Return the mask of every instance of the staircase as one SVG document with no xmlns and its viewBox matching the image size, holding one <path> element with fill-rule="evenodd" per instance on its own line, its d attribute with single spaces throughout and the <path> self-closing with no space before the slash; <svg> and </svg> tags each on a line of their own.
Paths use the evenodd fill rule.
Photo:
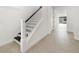
<svg viewBox="0 0 79 59">
<path fill-rule="evenodd" d="M 40 9 L 43 7 L 39 7 L 39 9 L 34 12 L 25 22 L 24 24 L 25 26 L 24 25 L 25 29 L 25 33 L 26 31 L 25 36 L 26 37 L 28 37 L 33 31 L 36 26 L 40 20 L 40 16 L 42 15 L 39 15 Z M 19 32 L 15 38 L 14 36 L 15 41 L 20 44 L 21 40 L 21 32 Z M 36 19 L 34 16 L 36 16 L 37 15 Z"/>
</svg>

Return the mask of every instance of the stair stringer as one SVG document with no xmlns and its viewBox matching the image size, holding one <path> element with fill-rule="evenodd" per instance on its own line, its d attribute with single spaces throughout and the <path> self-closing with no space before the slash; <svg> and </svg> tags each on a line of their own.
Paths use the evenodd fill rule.
<svg viewBox="0 0 79 59">
<path fill-rule="evenodd" d="M 41 19 L 39 23 L 40 24 L 37 24 L 36 28 L 32 31 L 31 35 L 27 38 L 23 38 L 21 49 L 21 52 L 27 52 L 28 48 L 29 49 L 36 44 L 41 40 L 48 34 L 49 34 L 51 30 L 49 30 L 49 26 L 48 23 L 47 25 L 48 21 Z M 42 20 L 42 21 L 41 22 L 41 20 Z"/>
<path fill-rule="evenodd" d="M 28 43 L 28 47 L 27 51 L 29 49 L 36 44 L 46 36 L 50 33 L 49 27 L 50 26 L 46 25 L 47 21 L 43 20 L 40 24 L 36 31 L 34 33 L 31 37 Z"/>
</svg>

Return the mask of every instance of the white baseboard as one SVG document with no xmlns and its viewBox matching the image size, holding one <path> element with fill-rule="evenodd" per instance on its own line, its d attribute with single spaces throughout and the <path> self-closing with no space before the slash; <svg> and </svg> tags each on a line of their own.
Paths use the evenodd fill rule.
<svg viewBox="0 0 79 59">
<path fill-rule="evenodd" d="M 0 47 L 1 47 L 9 43 L 13 42 L 13 39 L 2 43 L 0 43 Z"/>
</svg>

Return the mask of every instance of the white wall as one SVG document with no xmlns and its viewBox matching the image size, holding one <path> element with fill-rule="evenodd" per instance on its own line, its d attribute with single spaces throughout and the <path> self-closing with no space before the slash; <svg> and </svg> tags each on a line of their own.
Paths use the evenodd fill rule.
<svg viewBox="0 0 79 59">
<path fill-rule="evenodd" d="M 0 45 L 2 45 L 13 40 L 14 36 L 16 36 L 19 31 L 20 33 L 21 28 L 20 30 L 20 21 L 21 19 L 25 19 L 26 17 L 26 19 L 39 7 L 34 7 L 30 6 L 32 7 L 28 6 L 29 7 L 24 6 L 20 7 L 22 6 L 2 6 L 4 7 L 0 7 Z"/>
<path fill-rule="evenodd" d="M 68 31 L 70 32 L 74 32 L 75 36 L 75 38 L 79 40 L 79 7 L 77 6 L 73 6 L 75 7 L 68 7 L 67 9 L 67 13 L 68 17 L 67 15 L 68 19 Z"/>
</svg>

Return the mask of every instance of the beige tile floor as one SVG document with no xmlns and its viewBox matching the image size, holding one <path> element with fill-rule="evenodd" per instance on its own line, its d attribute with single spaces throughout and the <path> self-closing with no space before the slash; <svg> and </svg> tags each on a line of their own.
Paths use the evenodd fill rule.
<svg viewBox="0 0 79 59">
<path fill-rule="evenodd" d="M 68 33 L 66 29 L 66 25 L 64 25 L 60 24 L 57 28 L 56 31 L 53 31 L 44 38 L 42 39 L 44 40 L 42 40 L 34 46 L 27 51 L 29 53 L 58 53 L 56 52 L 61 53 L 71 53 L 69 52 L 73 53 L 75 52 L 78 53 L 79 51 L 79 41 L 74 39 L 74 37 L 73 33 Z M 19 45 L 18 45 L 14 42 L 11 43 L 6 45 L 2 47 L 0 47 L 0 52 L 3 52 L 1 53 L 6 52 L 7 54 L 7 52 L 11 53 L 15 53 L 20 52 L 19 47 Z"/>
</svg>

